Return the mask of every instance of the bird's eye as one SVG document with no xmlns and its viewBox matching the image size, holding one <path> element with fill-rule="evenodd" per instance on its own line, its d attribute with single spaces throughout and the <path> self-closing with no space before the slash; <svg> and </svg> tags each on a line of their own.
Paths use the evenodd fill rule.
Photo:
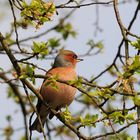
<svg viewBox="0 0 140 140">
<path fill-rule="evenodd" d="M 73 55 L 73 58 L 76 59 L 77 59 L 77 55 Z"/>
</svg>

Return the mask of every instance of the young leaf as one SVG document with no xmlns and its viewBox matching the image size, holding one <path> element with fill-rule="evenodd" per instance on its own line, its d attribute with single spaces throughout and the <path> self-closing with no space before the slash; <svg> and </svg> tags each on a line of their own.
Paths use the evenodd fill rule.
<svg viewBox="0 0 140 140">
<path fill-rule="evenodd" d="M 3 73 L 4 69 L 0 67 L 0 71 L 2 71 Z"/>
<path fill-rule="evenodd" d="M 51 48 L 55 48 L 59 46 L 60 46 L 60 39 L 54 38 L 52 38 L 48 40 L 48 46 L 50 46 Z"/>
<path fill-rule="evenodd" d="M 88 112 L 85 117 L 86 118 L 82 118 L 80 115 L 80 120 L 83 126 L 84 125 L 87 126 L 85 125 L 89 126 L 93 126 L 96 127 L 94 123 L 98 118 L 98 114 L 92 115 L 91 116 Z"/>
<path fill-rule="evenodd" d="M 138 95 L 136 95 L 133 99 L 135 105 L 140 106 L 140 96 Z"/>
<path fill-rule="evenodd" d="M 72 24 L 68 23 L 65 24 L 62 20 L 58 26 L 57 25 L 56 31 L 62 34 L 63 39 L 65 39 L 66 40 L 71 34 L 72 37 L 76 37 L 77 33 L 73 30 Z"/>
<path fill-rule="evenodd" d="M 129 43 L 134 47 L 136 47 L 134 48 L 140 50 L 140 39 L 137 40 L 137 41 Z"/>
<path fill-rule="evenodd" d="M 49 51 L 48 50 L 47 43 L 43 42 L 33 42 L 33 49 L 32 47 L 33 53 L 38 54 L 42 57 L 39 58 L 44 58 L 47 54 L 48 56 Z"/>
<path fill-rule="evenodd" d="M 36 28 L 40 27 L 40 25 L 42 25 L 46 22 L 51 20 L 51 18 L 54 14 L 56 10 L 55 7 L 54 3 L 52 2 L 45 2 L 41 0 L 32 0 L 30 4 L 29 5 L 24 1 L 22 2 L 22 6 L 23 8 L 21 12 L 21 16 L 27 21 L 33 23 L 33 21 L 36 25 Z"/>
</svg>

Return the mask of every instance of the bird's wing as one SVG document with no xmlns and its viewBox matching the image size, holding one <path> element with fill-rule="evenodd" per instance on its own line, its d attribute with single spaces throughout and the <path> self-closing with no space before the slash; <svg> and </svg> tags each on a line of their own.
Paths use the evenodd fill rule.
<svg viewBox="0 0 140 140">
<path fill-rule="evenodd" d="M 39 98 L 36 106 L 38 113 L 41 107 L 42 103 L 42 102 Z M 44 79 L 41 87 L 40 92 L 41 94 L 42 88 L 42 87 L 44 83 L 46 80 L 47 79 Z M 47 71 L 46 74 L 47 75 L 52 69 L 51 69 Z"/>
</svg>

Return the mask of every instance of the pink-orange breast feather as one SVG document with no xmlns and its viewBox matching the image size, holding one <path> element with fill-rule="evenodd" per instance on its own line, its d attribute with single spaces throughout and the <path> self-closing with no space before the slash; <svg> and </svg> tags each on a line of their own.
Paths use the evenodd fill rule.
<svg viewBox="0 0 140 140">
<path fill-rule="evenodd" d="M 47 79 L 43 84 L 41 88 L 41 95 L 42 95 L 44 100 L 53 108 L 58 108 L 65 107 L 65 106 L 70 104 L 73 100 L 76 92 L 76 88 L 73 87 L 63 83 L 57 82 L 56 83 L 56 84 L 58 88 L 58 89 L 53 88 L 51 85 L 45 84 L 49 81 Z M 58 79 L 66 81 L 73 80 L 75 80 L 77 77 L 75 70 L 73 68 L 59 67 L 60 68 L 55 68 L 50 70 L 47 74 L 49 76 L 56 76 L 54 75 L 58 76 Z"/>
</svg>

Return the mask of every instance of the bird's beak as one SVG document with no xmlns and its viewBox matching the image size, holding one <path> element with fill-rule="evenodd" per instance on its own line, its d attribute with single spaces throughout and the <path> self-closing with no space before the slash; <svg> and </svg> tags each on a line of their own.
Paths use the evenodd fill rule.
<svg viewBox="0 0 140 140">
<path fill-rule="evenodd" d="M 83 61 L 83 59 L 79 58 L 77 58 L 77 62 Z"/>
</svg>

